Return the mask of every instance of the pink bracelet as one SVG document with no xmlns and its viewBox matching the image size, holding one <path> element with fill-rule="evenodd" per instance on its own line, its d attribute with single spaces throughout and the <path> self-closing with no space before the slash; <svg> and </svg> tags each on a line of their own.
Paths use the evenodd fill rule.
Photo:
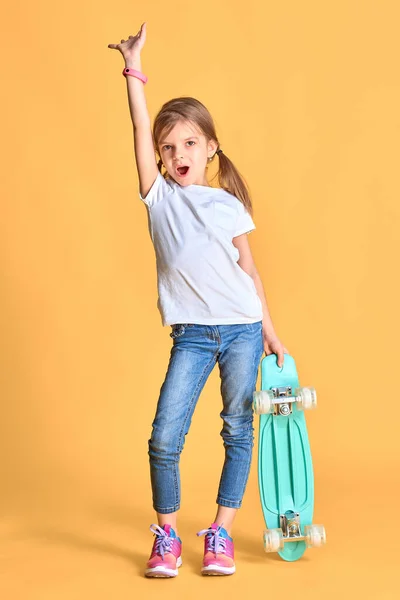
<svg viewBox="0 0 400 600">
<path fill-rule="evenodd" d="M 126 77 L 127 76 L 131 76 L 139 78 L 145 84 L 147 83 L 148 77 L 141 72 L 132 68 L 126 67 L 122 70 L 122 74 Z"/>
</svg>

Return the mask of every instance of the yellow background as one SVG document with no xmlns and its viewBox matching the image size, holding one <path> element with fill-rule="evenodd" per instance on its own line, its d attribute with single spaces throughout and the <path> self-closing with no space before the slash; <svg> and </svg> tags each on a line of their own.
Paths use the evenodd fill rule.
<svg viewBox="0 0 400 600">
<path fill-rule="evenodd" d="M 2 179 L 0 235 L 1 253 L 1 396 L 0 593 L 5 600 L 103 599 L 225 597 L 335 598 L 354 595 L 381 600 L 399 598 L 397 522 L 399 483 L 398 399 L 397 394 L 399 319 L 399 172 L 400 102 L 398 5 L 396 1 L 210 2 L 41 2 L 8 5 L 2 24 Z M 148 527 L 153 521 L 147 451 L 148 437 L 172 342 L 157 310 L 155 256 L 147 228 L 146 210 L 139 197 L 122 55 L 106 46 L 136 33 L 142 22 L 147 20 L 148 38 L 142 54 L 142 69 L 147 74 L 146 97 L 152 120 L 165 100 L 187 94 L 204 102 L 214 117 L 222 147 L 248 181 L 253 198 L 256 229 L 249 238 L 278 335 L 296 359 L 301 384 L 317 388 L 319 407 L 307 416 L 315 473 L 315 522 L 326 525 L 327 547 L 309 550 L 299 562 L 291 564 L 264 553 L 255 459 L 244 501 L 234 527 L 238 573 L 229 579 L 199 577 L 203 541 L 194 534 L 211 523 L 223 457 L 218 368 L 214 369 L 201 396 L 182 458 L 182 501 L 180 532 L 184 543 L 183 566 L 176 581 L 148 581 L 141 576 L 153 539 Z"/>
</svg>

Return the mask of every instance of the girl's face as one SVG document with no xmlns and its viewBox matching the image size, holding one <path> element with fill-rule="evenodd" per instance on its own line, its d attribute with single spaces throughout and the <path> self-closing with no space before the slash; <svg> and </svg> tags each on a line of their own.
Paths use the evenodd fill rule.
<svg viewBox="0 0 400 600">
<path fill-rule="evenodd" d="M 167 136 L 162 136 L 159 145 L 159 150 L 161 159 L 170 177 L 174 179 L 179 185 L 184 186 L 193 184 L 202 185 L 209 185 L 206 177 L 206 167 L 208 163 L 208 157 L 212 157 L 218 147 L 217 143 L 213 141 L 208 142 L 203 134 L 192 124 L 179 121 Z"/>
</svg>

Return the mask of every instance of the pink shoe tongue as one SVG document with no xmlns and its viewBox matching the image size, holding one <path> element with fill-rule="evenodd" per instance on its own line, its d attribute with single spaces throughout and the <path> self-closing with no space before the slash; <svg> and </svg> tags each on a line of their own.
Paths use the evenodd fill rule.
<svg viewBox="0 0 400 600">
<path fill-rule="evenodd" d="M 164 531 L 166 532 L 168 536 L 170 535 L 171 527 L 169 524 L 165 524 L 163 527 Z"/>
<path fill-rule="evenodd" d="M 216 530 L 217 530 L 219 526 L 218 525 L 217 523 L 212 523 L 211 525 L 211 529 Z"/>
</svg>

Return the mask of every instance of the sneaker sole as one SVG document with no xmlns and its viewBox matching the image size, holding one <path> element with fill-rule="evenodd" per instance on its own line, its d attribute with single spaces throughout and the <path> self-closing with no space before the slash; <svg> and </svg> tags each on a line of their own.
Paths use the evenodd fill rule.
<svg viewBox="0 0 400 600">
<path fill-rule="evenodd" d="M 176 562 L 177 569 L 169 569 L 163 566 L 159 566 L 151 568 L 146 569 L 144 573 L 146 577 L 167 578 L 172 577 L 176 577 L 178 574 L 178 569 L 182 564 L 182 560 L 180 556 Z"/>
<path fill-rule="evenodd" d="M 235 573 L 235 566 L 231 567 L 224 567 L 217 565 L 208 565 L 210 566 L 202 567 L 201 571 L 203 575 L 230 575 Z"/>
</svg>

